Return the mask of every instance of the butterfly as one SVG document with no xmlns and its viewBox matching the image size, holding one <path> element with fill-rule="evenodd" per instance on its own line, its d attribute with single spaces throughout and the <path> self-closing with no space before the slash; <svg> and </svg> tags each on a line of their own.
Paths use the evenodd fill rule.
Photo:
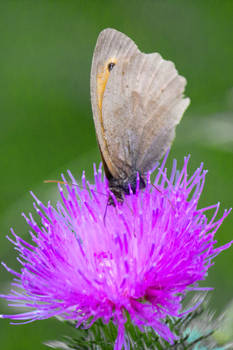
<svg viewBox="0 0 233 350">
<path fill-rule="evenodd" d="M 190 103 L 190 99 L 183 96 L 186 83 L 186 79 L 179 75 L 173 63 L 163 59 L 159 53 L 142 53 L 134 42 L 124 34 L 114 29 L 109 28 L 103 30 L 98 37 L 93 56 L 91 71 L 91 100 L 97 139 L 109 188 L 118 202 L 123 202 L 126 195 L 130 193 L 130 189 L 135 194 L 139 177 L 139 189 L 146 188 L 145 175 L 164 154 L 170 146 L 175 136 L 175 128 L 180 121 L 184 112 Z M 114 204 L 113 196 L 109 196 L 109 204 Z"/>
</svg>

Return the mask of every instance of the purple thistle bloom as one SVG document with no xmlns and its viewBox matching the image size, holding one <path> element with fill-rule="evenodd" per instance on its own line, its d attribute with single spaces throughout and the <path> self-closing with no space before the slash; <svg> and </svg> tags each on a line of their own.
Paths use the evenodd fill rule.
<svg viewBox="0 0 233 350">
<path fill-rule="evenodd" d="M 77 328 L 82 324 L 89 328 L 100 317 L 105 324 L 112 320 L 118 327 L 118 334 L 114 348 L 120 350 L 123 345 L 128 349 L 124 328 L 128 313 L 132 322 L 142 330 L 144 326 L 151 326 L 162 337 L 172 344 L 176 338 L 165 323 L 166 316 L 183 317 L 181 301 L 188 291 L 207 289 L 198 287 L 198 281 L 204 280 L 215 256 L 230 246 L 231 242 L 221 247 L 214 248 L 215 241 L 214 234 L 230 211 L 225 211 L 222 217 L 216 221 L 219 204 L 213 205 L 207 208 L 197 209 L 197 204 L 203 188 L 206 173 L 201 165 L 190 178 L 187 173 L 188 158 L 184 158 L 184 165 L 181 172 L 177 172 L 175 160 L 169 179 L 165 168 L 166 156 L 157 172 L 153 187 L 148 173 L 146 189 L 125 197 L 123 205 L 116 202 L 116 206 L 108 206 L 105 221 L 103 220 L 106 208 L 109 191 L 106 179 L 102 179 L 101 169 L 94 171 L 95 185 L 90 185 L 83 175 L 82 184 L 83 188 L 77 186 L 73 176 L 69 173 L 73 186 L 66 185 L 66 196 L 59 184 L 60 193 L 63 203 L 58 202 L 55 209 L 49 202 L 46 207 L 33 195 L 36 202 L 34 206 L 41 219 L 40 225 L 36 223 L 31 214 L 25 219 L 31 228 L 32 244 L 27 243 L 12 231 L 15 240 L 8 239 L 14 244 L 20 255 L 19 261 L 22 266 L 19 274 L 3 264 L 15 277 L 10 294 L 0 296 L 10 302 L 10 306 L 25 307 L 30 311 L 14 315 L 2 315 L 2 317 L 26 323 L 59 315 L 67 319 L 77 320 Z M 205 213 L 210 210 L 215 210 L 212 218 L 208 220 Z"/>
</svg>

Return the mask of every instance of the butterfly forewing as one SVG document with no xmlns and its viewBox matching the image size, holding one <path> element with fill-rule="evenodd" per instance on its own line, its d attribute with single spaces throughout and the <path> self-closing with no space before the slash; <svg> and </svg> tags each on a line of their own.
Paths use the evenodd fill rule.
<svg viewBox="0 0 233 350">
<path fill-rule="evenodd" d="M 94 52 L 91 71 L 91 97 L 93 114 L 97 137 L 102 154 L 109 171 L 113 176 L 117 177 L 117 169 L 113 166 L 113 161 L 110 156 L 106 138 L 106 132 L 103 121 L 102 111 L 102 107 L 106 86 L 112 70 L 113 70 L 120 60 L 126 60 L 139 50 L 136 45 L 132 40 L 122 33 L 113 29 L 105 29 L 100 34 L 98 38 Z"/>
</svg>

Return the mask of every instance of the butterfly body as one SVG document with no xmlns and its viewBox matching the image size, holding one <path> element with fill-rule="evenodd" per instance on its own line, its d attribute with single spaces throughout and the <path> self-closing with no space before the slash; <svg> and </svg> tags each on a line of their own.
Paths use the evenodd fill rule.
<svg viewBox="0 0 233 350">
<path fill-rule="evenodd" d="M 91 95 L 93 114 L 98 143 L 103 161 L 105 173 L 109 184 L 109 188 L 119 202 L 123 202 L 125 194 L 136 191 L 138 178 L 139 189 L 145 188 L 145 175 L 163 155 L 171 145 L 175 135 L 175 129 L 189 103 L 189 99 L 183 96 L 186 80 L 178 74 L 173 63 L 165 60 L 157 53 L 146 54 L 141 52 L 133 41 L 121 32 L 113 29 L 105 29 L 99 35 L 93 57 L 91 73 Z M 110 196 L 109 203 L 114 204 L 113 200 Z"/>
<path fill-rule="evenodd" d="M 109 188 L 118 202 L 123 202 L 124 200 L 124 196 L 130 194 L 130 192 L 134 194 L 136 193 L 137 187 L 139 188 L 137 189 L 143 189 L 146 187 L 146 183 L 143 177 L 140 173 L 133 173 L 131 176 L 124 179 L 116 179 L 112 177 L 108 181 Z M 116 203 L 110 194 L 108 201 L 108 204 L 113 205 Z"/>
</svg>

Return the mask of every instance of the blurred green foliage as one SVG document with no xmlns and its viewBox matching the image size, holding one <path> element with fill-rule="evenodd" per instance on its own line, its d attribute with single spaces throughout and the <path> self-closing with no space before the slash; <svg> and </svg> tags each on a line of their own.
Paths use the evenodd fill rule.
<svg viewBox="0 0 233 350">
<path fill-rule="evenodd" d="M 20 214 L 31 210 L 32 206 L 29 190 L 33 190 L 43 202 L 56 197 L 56 186 L 43 184 L 43 180 L 50 178 L 59 179 L 62 172 L 69 168 L 78 179 L 84 168 L 91 180 L 92 173 L 92 163 L 101 161 L 96 144 L 90 101 L 89 78 L 93 49 L 99 32 L 106 27 L 113 27 L 125 33 L 135 40 L 141 50 L 145 52 L 159 51 L 162 56 L 175 62 L 178 69 L 188 80 L 187 95 L 191 97 L 192 103 L 177 131 L 177 137 L 173 146 L 170 159 L 176 157 L 181 163 L 184 155 L 191 153 L 191 168 L 194 169 L 202 160 L 209 171 L 206 185 L 200 205 L 216 204 L 220 199 L 223 208 L 229 208 L 232 204 L 233 182 L 232 178 L 233 162 L 233 69 L 232 22 L 233 4 L 232 0 L 159 0 L 129 1 L 36 0 L 5 0 L 0 2 L 0 121 L 0 159 L 1 169 L 0 192 L 0 247 L 1 259 L 12 267 L 17 266 L 13 248 L 5 237 L 12 225 L 17 232 L 26 237 L 28 230 Z M 9 321 L 2 320 L 0 326 L 1 349 L 8 350 L 44 349 L 42 341 L 53 339 L 67 331 L 56 320 L 41 321 L 30 325 L 17 327 L 9 325 Z M 232 249 L 218 257 L 204 285 L 216 287 L 212 296 L 213 306 L 221 310 L 232 296 L 232 275 L 233 261 Z M 221 245 L 232 239 L 232 214 L 218 232 L 217 239 Z M 11 277 L 1 268 L 1 292 L 8 289 Z M 1 312 L 10 312 L 5 303 L 1 302 Z"/>
</svg>

